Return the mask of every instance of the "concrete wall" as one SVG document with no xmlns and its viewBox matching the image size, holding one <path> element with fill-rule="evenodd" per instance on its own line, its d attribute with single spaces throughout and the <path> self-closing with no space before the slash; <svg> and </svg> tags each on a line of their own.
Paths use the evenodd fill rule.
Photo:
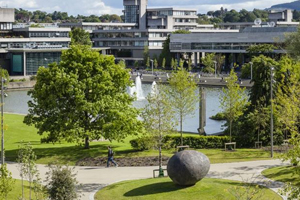
<svg viewBox="0 0 300 200">
<path fill-rule="evenodd" d="M 35 85 L 36 81 L 26 81 L 24 82 L 9 82 L 7 88 L 10 89 L 18 89 L 27 88 L 31 88 Z"/>
<path fill-rule="evenodd" d="M 0 22 L 13 22 L 15 21 L 14 12 L 15 12 L 13 8 L 0 8 Z"/>
<path fill-rule="evenodd" d="M 147 28 L 147 16 L 146 12 L 148 0 L 140 0 L 140 6 L 139 13 L 140 11 L 139 15 L 140 13 L 139 25 L 139 29 L 142 29 L 143 30 Z"/>
</svg>

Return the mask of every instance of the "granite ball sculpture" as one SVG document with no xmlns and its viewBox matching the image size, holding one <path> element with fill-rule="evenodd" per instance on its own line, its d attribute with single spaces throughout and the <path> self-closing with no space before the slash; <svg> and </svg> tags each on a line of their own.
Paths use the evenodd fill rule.
<svg viewBox="0 0 300 200">
<path fill-rule="evenodd" d="M 183 186 L 191 186 L 195 184 L 206 176 L 210 168 L 210 162 L 207 156 L 197 151 L 191 150 L 185 150 L 180 152 L 179 152 L 172 156 L 168 162 L 167 167 L 167 171 L 169 176 L 175 184 Z"/>
</svg>

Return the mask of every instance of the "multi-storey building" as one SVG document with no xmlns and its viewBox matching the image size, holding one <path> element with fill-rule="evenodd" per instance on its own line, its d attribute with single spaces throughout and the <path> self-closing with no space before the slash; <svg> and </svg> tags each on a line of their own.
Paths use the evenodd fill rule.
<svg viewBox="0 0 300 200">
<path fill-rule="evenodd" d="M 68 48 L 71 40 L 69 36 L 70 28 L 66 28 L 50 27 L 52 28 L 36 27 L 13 28 L 12 24 L 14 21 L 14 9 L 0 8 L 0 27 L 1 31 L 0 42 L 0 66 L 7 69 L 10 75 L 17 75 L 26 76 L 35 74 L 40 66 L 48 66 L 49 63 L 60 61 L 61 51 Z"/>
</svg>

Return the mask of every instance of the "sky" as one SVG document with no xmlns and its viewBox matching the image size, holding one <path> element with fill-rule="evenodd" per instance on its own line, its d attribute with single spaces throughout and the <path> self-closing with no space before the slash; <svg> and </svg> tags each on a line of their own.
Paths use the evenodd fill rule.
<svg viewBox="0 0 300 200">
<path fill-rule="evenodd" d="M 0 7 L 17 8 L 17 9 L 21 8 L 27 10 L 33 11 L 38 10 L 44 11 L 50 13 L 57 11 L 68 12 L 69 15 L 77 16 L 78 14 L 83 15 L 89 15 L 93 14 L 97 15 L 108 14 L 116 14 L 121 15 L 123 8 L 123 0 L 0 0 Z M 167 7 L 190 8 L 197 9 L 198 13 L 205 14 L 209 11 L 213 10 L 219 10 L 221 7 L 226 8 L 229 10 L 234 9 L 238 11 L 244 9 L 251 11 L 255 8 L 259 9 L 263 9 L 268 8 L 276 4 L 292 2 L 291 0 L 162 0 L 148 0 L 148 8 L 159 7 Z"/>
</svg>

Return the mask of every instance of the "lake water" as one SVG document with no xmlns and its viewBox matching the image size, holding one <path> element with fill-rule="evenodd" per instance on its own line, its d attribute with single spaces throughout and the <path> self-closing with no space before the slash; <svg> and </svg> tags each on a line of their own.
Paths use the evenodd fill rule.
<svg viewBox="0 0 300 200">
<path fill-rule="evenodd" d="M 219 112 L 222 111 L 220 107 L 219 96 L 221 92 L 221 88 L 205 88 L 206 96 L 206 125 L 205 130 L 207 134 L 212 134 L 217 133 L 223 130 L 222 126 L 224 123 L 224 121 L 217 121 L 209 119 L 210 116 L 214 115 Z M 27 90 L 22 90 L 20 91 L 7 91 L 8 96 L 4 100 L 4 111 L 6 112 L 23 114 L 27 114 L 28 110 L 27 102 L 31 99 L 27 94 Z M 197 129 L 199 128 L 199 104 L 195 104 L 195 113 L 193 116 L 189 116 L 184 120 L 183 127 L 183 131 L 193 132 L 197 133 Z M 134 106 L 139 108 L 143 108 L 146 104 L 148 100 L 142 99 L 144 100 L 139 100 L 134 102 Z M 148 95 L 151 91 L 151 84 L 143 84 L 142 87 L 144 94 L 144 96 Z"/>
</svg>

